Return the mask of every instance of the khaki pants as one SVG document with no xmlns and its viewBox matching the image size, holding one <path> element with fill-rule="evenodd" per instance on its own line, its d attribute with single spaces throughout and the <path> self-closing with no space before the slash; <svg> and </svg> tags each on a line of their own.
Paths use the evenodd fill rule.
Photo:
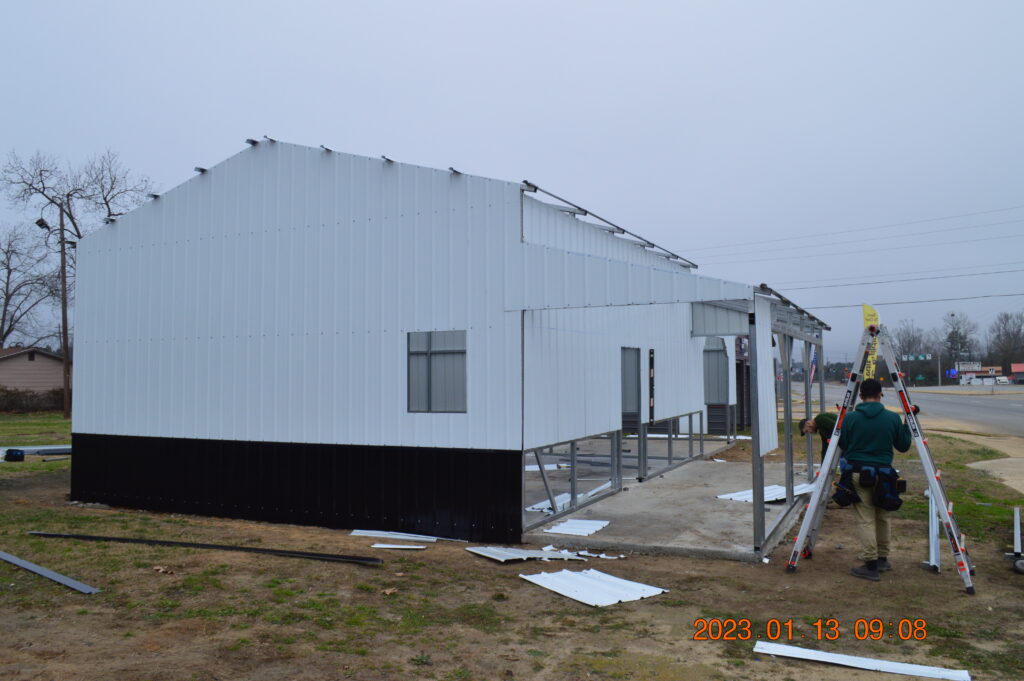
<svg viewBox="0 0 1024 681">
<path fill-rule="evenodd" d="M 862 545 L 862 553 L 861 557 L 865 562 L 878 559 L 880 556 L 888 558 L 890 554 L 890 512 L 874 506 L 871 501 L 871 490 L 857 486 L 857 490 L 863 501 L 851 505 L 856 515 L 858 530 Z"/>
</svg>

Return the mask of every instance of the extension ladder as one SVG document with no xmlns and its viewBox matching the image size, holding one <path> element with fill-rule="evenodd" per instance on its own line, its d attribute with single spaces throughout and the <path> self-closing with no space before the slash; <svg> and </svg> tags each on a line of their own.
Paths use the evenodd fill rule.
<svg viewBox="0 0 1024 681">
<path fill-rule="evenodd" d="M 911 405 L 904 380 L 904 376 L 888 338 L 874 326 L 869 326 L 864 332 L 856 355 L 857 363 L 851 370 L 842 405 L 820 469 L 817 473 L 810 499 L 805 508 L 805 514 L 790 557 L 785 566 L 787 572 L 795 572 L 800 557 L 811 559 L 823 520 L 824 513 L 839 457 L 838 444 L 845 417 L 853 407 L 858 396 L 864 368 L 868 360 L 872 343 L 877 340 L 877 349 L 891 371 L 891 379 L 900 401 L 929 485 L 929 493 L 950 544 L 954 563 L 963 581 L 968 594 L 975 594 L 971 576 L 973 572 L 963 538 L 954 517 L 952 504 L 948 499 L 916 415 L 916 408 Z"/>
</svg>

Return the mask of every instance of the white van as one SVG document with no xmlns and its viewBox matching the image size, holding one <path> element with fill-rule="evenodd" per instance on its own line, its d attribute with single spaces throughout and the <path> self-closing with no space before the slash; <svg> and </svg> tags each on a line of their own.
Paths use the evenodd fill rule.
<svg viewBox="0 0 1024 681">
<path fill-rule="evenodd" d="M 995 379 L 996 384 L 1001 385 L 1009 385 L 1010 383 L 1009 378 L 1005 376 L 997 376 Z"/>
</svg>

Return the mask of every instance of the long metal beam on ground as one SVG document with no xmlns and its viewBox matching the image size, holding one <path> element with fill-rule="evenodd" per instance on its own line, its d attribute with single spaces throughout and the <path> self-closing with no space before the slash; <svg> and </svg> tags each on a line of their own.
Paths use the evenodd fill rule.
<svg viewBox="0 0 1024 681">
<path fill-rule="evenodd" d="M 4 552 L 0 552 L 0 559 L 58 583 L 85 594 L 91 594 L 98 593 L 100 589 L 88 585 L 33 563 Z"/>
<path fill-rule="evenodd" d="M 32 531 L 30 535 L 48 538 L 57 538 L 152 545 L 232 551 L 317 560 L 351 563 L 366 565 L 383 565 L 383 560 L 376 558 L 307 552 L 227 545 L 172 541 L 151 539 L 100 536 L 73 534 L 40 532 Z"/>
</svg>

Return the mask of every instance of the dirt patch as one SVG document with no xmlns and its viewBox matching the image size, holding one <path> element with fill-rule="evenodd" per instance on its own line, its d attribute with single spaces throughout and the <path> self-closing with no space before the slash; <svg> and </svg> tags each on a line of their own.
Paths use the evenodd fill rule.
<svg viewBox="0 0 1024 681">
<path fill-rule="evenodd" d="M 951 434 L 962 440 L 990 448 L 1006 455 L 1007 458 L 994 459 L 974 462 L 968 465 L 974 468 L 986 471 L 995 476 L 1005 484 L 1024 494 L 1024 437 L 1001 435 L 992 435 L 976 432 L 974 425 L 949 419 L 929 419 L 930 431 Z"/>
<path fill-rule="evenodd" d="M 618 561 L 591 560 L 584 566 L 671 590 L 651 599 L 599 609 L 577 603 L 527 583 L 518 574 L 585 567 L 551 563 L 498 564 L 465 552 L 465 544 L 440 542 L 421 552 L 401 554 L 368 548 L 375 541 L 328 529 L 67 505 L 68 474 L 65 470 L 0 481 L 1 548 L 101 588 L 103 593 L 86 597 L 5 564 L 0 565 L 0 625 L 5 633 L 0 678 L 97 680 L 118 679 L 438 679 L 442 680 L 709 679 L 873 679 L 879 674 L 752 654 L 753 641 L 694 640 L 695 619 L 749 620 L 752 634 L 767 638 L 769 619 L 792 623 L 795 644 L 839 652 L 972 670 L 976 679 L 1019 678 L 1022 673 L 1022 578 L 1007 569 L 999 541 L 976 547 L 978 595 L 967 596 L 954 573 L 931 574 L 918 569 L 926 548 L 922 520 L 903 516 L 895 521 L 895 569 L 874 585 L 847 575 L 857 562 L 850 510 L 829 509 L 816 554 L 793 575 L 782 571 L 783 544 L 768 565 L 635 554 Z M 229 543 L 381 557 L 386 563 L 378 568 L 214 551 L 41 539 L 24 536 L 27 529 Z M 925 640 L 889 638 L 857 640 L 857 619 L 922 620 L 928 625 Z M 817 641 L 816 620 L 837 620 L 839 638 Z"/>
</svg>

